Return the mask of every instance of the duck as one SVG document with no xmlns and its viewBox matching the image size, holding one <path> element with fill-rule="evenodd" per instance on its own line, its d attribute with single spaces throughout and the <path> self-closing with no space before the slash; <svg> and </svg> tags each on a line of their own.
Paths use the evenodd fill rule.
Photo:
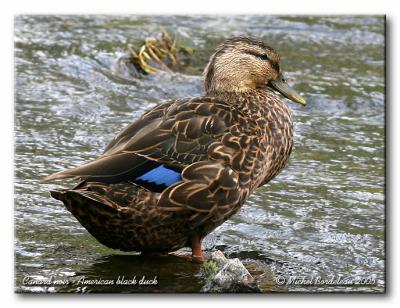
<svg viewBox="0 0 400 308">
<path fill-rule="evenodd" d="M 44 178 L 45 182 L 70 178 L 77 180 L 77 184 L 71 189 L 55 189 L 50 191 L 51 197 L 63 202 L 65 206 L 86 230 L 102 244 L 109 248 L 146 254 L 166 254 L 188 246 L 192 251 L 191 260 L 199 264 L 205 261 L 201 240 L 237 212 L 253 192 L 276 177 L 287 164 L 293 148 L 293 123 L 291 111 L 282 96 L 296 103 L 306 106 L 306 100 L 288 85 L 280 68 L 280 57 L 277 51 L 259 39 L 245 37 L 235 37 L 227 40 L 216 48 L 204 70 L 204 96 L 167 100 L 150 109 L 116 135 L 99 157 L 82 165 L 52 174 Z"/>
</svg>

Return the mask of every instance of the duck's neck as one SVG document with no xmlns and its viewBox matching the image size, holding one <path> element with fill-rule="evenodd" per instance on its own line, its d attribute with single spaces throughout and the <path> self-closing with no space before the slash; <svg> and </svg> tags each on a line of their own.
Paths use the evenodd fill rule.
<svg viewBox="0 0 400 308">
<path fill-rule="evenodd" d="M 207 93 L 207 96 L 212 96 L 220 99 L 231 105 L 234 108 L 240 110 L 240 111 L 249 115 L 254 116 L 262 117 L 264 113 L 268 113 L 271 110 L 280 110 L 286 113 L 290 113 L 289 109 L 285 101 L 284 101 L 277 95 L 272 91 L 268 89 L 255 89 L 250 91 L 211 91 Z"/>
</svg>

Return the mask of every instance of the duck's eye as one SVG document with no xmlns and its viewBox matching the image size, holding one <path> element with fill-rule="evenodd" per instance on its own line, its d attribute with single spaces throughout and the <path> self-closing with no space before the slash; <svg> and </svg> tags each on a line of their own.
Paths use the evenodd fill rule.
<svg viewBox="0 0 400 308">
<path fill-rule="evenodd" d="M 262 60 L 269 60 L 268 55 L 265 53 L 260 53 L 252 51 L 245 51 L 245 53 L 253 56 Z"/>
</svg>

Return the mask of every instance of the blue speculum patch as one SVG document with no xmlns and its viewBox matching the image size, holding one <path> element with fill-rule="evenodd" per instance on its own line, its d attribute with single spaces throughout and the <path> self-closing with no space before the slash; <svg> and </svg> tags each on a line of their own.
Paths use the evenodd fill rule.
<svg viewBox="0 0 400 308">
<path fill-rule="evenodd" d="M 137 178 L 137 180 L 140 180 L 145 181 L 159 185 L 171 186 L 173 184 L 182 180 L 181 173 L 175 171 L 167 168 L 163 165 L 158 166 L 158 167 L 151 170 Z"/>
</svg>

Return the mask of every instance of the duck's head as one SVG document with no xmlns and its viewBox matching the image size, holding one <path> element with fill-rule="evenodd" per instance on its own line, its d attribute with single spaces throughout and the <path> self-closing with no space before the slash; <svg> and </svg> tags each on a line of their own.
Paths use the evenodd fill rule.
<svg viewBox="0 0 400 308">
<path fill-rule="evenodd" d="M 240 37 L 230 39 L 218 47 L 214 54 L 211 57 L 209 62 L 204 71 L 205 77 L 205 89 L 207 94 L 211 95 L 220 92 L 245 92 L 268 87 L 272 88 L 280 93 L 287 98 L 295 102 L 305 105 L 305 100 L 288 85 L 285 80 L 279 66 L 280 57 L 274 49 L 257 40 Z"/>
</svg>

